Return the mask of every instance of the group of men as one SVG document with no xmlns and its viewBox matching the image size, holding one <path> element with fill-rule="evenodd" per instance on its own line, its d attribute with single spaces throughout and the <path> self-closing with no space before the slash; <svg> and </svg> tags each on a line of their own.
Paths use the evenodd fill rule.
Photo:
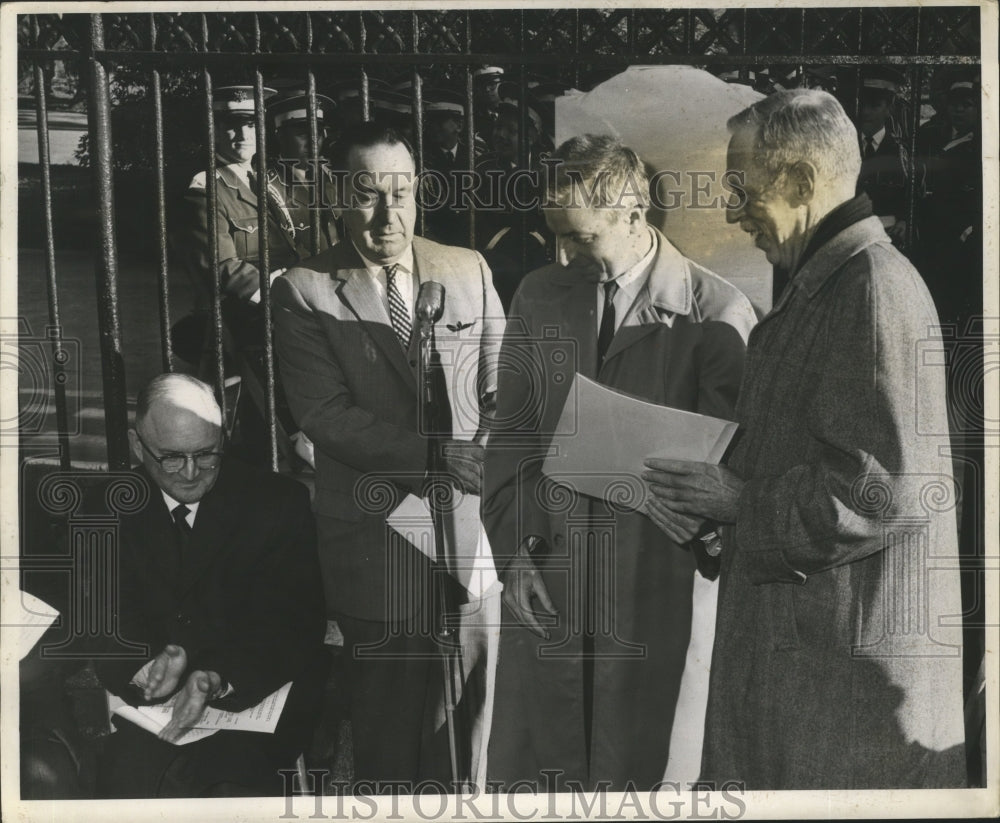
<svg viewBox="0 0 1000 823">
<path fill-rule="evenodd" d="M 954 510 L 927 504 L 926 484 L 951 483 L 943 379 L 918 371 L 916 345 L 938 321 L 921 276 L 894 247 L 865 194 L 855 194 L 862 159 L 856 128 L 835 98 L 823 91 L 799 89 L 768 96 L 730 120 L 728 167 L 739 175 L 726 214 L 791 282 L 761 321 L 736 287 L 686 257 L 648 222 L 643 160 L 615 138 L 587 134 L 562 143 L 541 218 L 558 243 L 559 260 L 526 275 L 505 314 L 483 254 L 416 236 L 416 161 L 405 137 L 379 121 L 345 126 L 326 158 L 338 170 L 330 215 L 339 235 L 317 254 L 271 255 L 271 297 L 280 374 L 293 424 L 314 444 L 313 512 L 295 481 L 246 469 L 223 454 L 222 417 L 209 389 L 193 377 L 164 374 L 142 392 L 130 441 L 145 481 L 160 491 L 122 527 L 120 636 L 150 646 L 150 660 L 102 666 L 105 686 L 135 705 L 174 699 L 173 719 L 158 737 L 119 720 L 106 757 L 104 787 L 108 795 L 254 794 L 281 791 L 277 773 L 306 748 L 321 705 L 323 617 L 335 619 L 345 640 L 356 787 L 399 792 L 430 778 L 448 787 L 452 774 L 431 722 L 440 676 L 434 563 L 386 522 L 406 496 L 426 494 L 429 470 L 445 475 L 457 496 L 482 495 L 481 514 L 503 588 L 503 612 L 487 773 L 499 786 L 651 788 L 663 780 L 691 634 L 694 576 L 718 580 L 718 610 L 700 778 L 718 785 L 737 780 L 748 789 L 828 789 L 962 786 L 965 776 L 960 638 L 941 618 L 960 614 Z M 543 473 L 576 373 L 648 402 L 739 422 L 736 443 L 721 465 L 650 458 L 641 473 L 644 498 L 632 505 L 576 492 Z M 217 171 L 219 243 L 260 242 L 255 207 L 242 225 L 221 194 L 241 204 L 251 155 L 244 126 L 235 120 L 225 134 L 235 153 Z M 294 686 L 276 735 L 229 731 L 177 746 L 207 707 L 245 709 L 290 680 Z M 431 433 L 425 418 L 428 325 L 434 328 L 437 397 L 451 422 Z M 222 288 L 245 302 L 259 300 L 260 274 L 226 269 Z M 442 285 L 444 300 L 428 307 L 426 285 Z"/>
</svg>

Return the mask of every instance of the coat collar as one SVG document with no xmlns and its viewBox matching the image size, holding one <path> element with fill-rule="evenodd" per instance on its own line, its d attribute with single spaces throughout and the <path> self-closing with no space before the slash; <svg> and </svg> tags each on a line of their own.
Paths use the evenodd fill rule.
<svg viewBox="0 0 1000 823">
<path fill-rule="evenodd" d="M 653 257 L 652 267 L 640 295 L 639 301 L 646 295 L 646 302 L 653 307 L 678 314 L 689 314 L 692 306 L 692 282 L 689 262 L 657 228 L 649 226 L 656 246 Z M 594 284 L 598 283 L 596 275 L 572 264 L 556 269 L 553 275 L 553 281 L 563 286 L 578 287 L 584 284 Z M 593 289 L 586 288 L 588 295 Z"/>
<path fill-rule="evenodd" d="M 250 187 L 247 179 L 242 174 L 242 167 L 237 164 L 229 164 L 216 166 L 216 176 L 219 181 L 234 191 L 239 198 L 249 203 L 256 205 L 257 201 L 257 196 Z"/>
<path fill-rule="evenodd" d="M 413 368 L 409 365 L 410 355 L 417 344 L 416 329 L 411 336 L 409 352 L 404 352 L 393 333 L 389 315 L 361 257 L 348 238 L 334 246 L 335 254 L 331 275 L 337 281 L 336 290 L 341 300 L 366 328 L 369 334 L 410 387 L 416 392 L 416 379 Z M 421 259 L 420 246 L 414 237 L 413 250 L 414 273 L 420 282 Z"/>
<path fill-rule="evenodd" d="M 836 235 L 813 254 L 805 264 L 792 278 L 789 285 L 800 289 L 811 299 L 831 276 L 849 259 L 867 247 L 881 241 L 890 242 L 878 217 L 872 216 L 852 224 Z"/>
</svg>

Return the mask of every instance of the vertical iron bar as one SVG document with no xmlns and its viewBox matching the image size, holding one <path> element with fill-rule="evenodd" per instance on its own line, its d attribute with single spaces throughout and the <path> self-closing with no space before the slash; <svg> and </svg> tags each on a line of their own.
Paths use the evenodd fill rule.
<svg viewBox="0 0 1000 823">
<path fill-rule="evenodd" d="M 475 145 L 475 100 L 472 64 L 466 64 L 465 70 L 466 90 L 466 128 L 467 150 L 467 169 L 474 172 L 476 168 Z M 475 12 L 471 9 L 467 9 L 465 20 L 465 53 L 470 56 L 472 52 L 472 16 Z M 469 247 L 476 248 L 475 210 L 470 203 L 466 211 L 468 217 Z"/>
<path fill-rule="evenodd" d="M 315 74 L 310 63 L 307 68 L 306 86 L 307 90 L 307 110 L 309 134 L 309 153 L 312 168 L 308 172 L 309 179 L 315 180 L 315 191 L 310 197 L 311 254 L 316 255 L 321 252 L 321 210 L 326 208 L 326 197 L 325 176 L 319 159 L 320 145 L 318 124 Z"/>
<path fill-rule="evenodd" d="M 312 237 L 310 252 L 314 255 L 320 254 L 321 248 L 321 209 L 324 213 L 328 206 L 326 199 L 326 177 L 320 161 L 321 146 L 318 125 L 315 75 L 312 63 L 308 63 L 306 71 L 307 106 L 309 134 L 309 154 L 312 166 L 308 173 L 315 178 L 316 193 L 311 198 L 310 224 Z M 304 12 L 306 25 L 306 52 L 312 54 L 314 38 L 312 18 L 310 12 Z"/>
<path fill-rule="evenodd" d="M 48 314 L 53 362 L 53 374 L 57 432 L 60 466 L 64 471 L 71 467 L 69 446 L 65 364 L 67 357 L 62 345 L 62 329 L 58 297 L 54 241 L 49 136 L 44 72 L 40 62 L 36 61 L 34 65 L 34 75 L 36 106 L 36 123 L 45 230 L 45 254 Z M 31 18 L 33 35 L 36 44 L 40 36 L 37 14 Z"/>
<path fill-rule="evenodd" d="M 415 64 L 412 68 L 412 119 L 414 131 L 414 147 L 416 154 L 416 169 L 419 176 L 424 170 L 423 107 L 422 84 L 422 78 Z M 417 11 L 412 11 L 412 49 L 414 54 L 419 54 L 419 20 Z M 418 198 L 420 236 L 426 235 L 426 217 L 424 208 L 419 203 L 419 193 L 416 180 L 414 182 L 414 191 Z"/>
<path fill-rule="evenodd" d="M 154 123 L 156 190 L 158 229 L 159 257 L 158 288 L 160 329 L 163 368 L 166 373 L 174 371 L 170 332 L 171 324 L 170 320 L 167 237 L 165 170 L 161 76 L 159 70 L 152 69 L 152 88 Z M 150 13 L 151 47 L 155 51 L 156 31 L 155 16 Z"/>
<path fill-rule="evenodd" d="M 913 258 L 914 252 L 915 235 L 916 199 L 918 184 L 917 176 L 918 170 L 916 151 L 918 130 L 920 125 L 920 111 L 922 84 L 922 66 L 911 66 L 910 76 L 911 84 L 911 116 L 909 142 L 909 155 L 907 159 L 907 174 L 908 186 L 906 191 L 907 201 L 907 222 L 904 242 L 907 255 Z"/>
<path fill-rule="evenodd" d="M 369 89 L 368 74 L 364 64 L 362 62 L 361 71 L 361 90 L 362 119 L 367 123 L 371 118 L 370 110 Z M 363 56 L 366 48 L 366 29 L 363 16 L 363 12 L 358 11 L 359 33 L 358 39 L 359 51 Z"/>
<path fill-rule="evenodd" d="M 577 7 L 574 12 L 574 28 L 573 33 L 574 55 L 574 87 L 580 88 L 580 55 L 581 33 L 581 26 L 580 11 Z"/>
<path fill-rule="evenodd" d="M 259 63 L 254 69 L 254 90 L 255 108 L 254 117 L 256 141 L 257 211 L 258 216 L 260 305 L 263 311 L 265 383 L 265 406 L 264 413 L 271 467 L 274 472 L 278 472 L 277 436 L 275 414 L 275 387 L 273 337 L 271 332 L 270 263 L 271 223 L 268 217 L 268 171 L 266 145 L 265 105 L 263 75 Z M 255 13 L 255 54 L 260 54 L 260 37 L 259 18 Z"/>
<path fill-rule="evenodd" d="M 519 113 L 518 169 L 530 169 L 528 128 L 529 120 L 528 114 L 527 83 L 527 68 L 525 63 L 521 62 L 519 68 L 519 83 L 518 87 Z M 527 213 L 523 210 L 517 209 L 517 218 L 520 225 L 520 280 L 526 274 L 527 259 L 528 226 Z M 527 46 L 527 40 L 525 16 L 525 9 L 520 9 L 519 14 L 519 52 L 522 57 L 526 54 Z M 507 204 L 514 208 L 518 198 L 514 197 L 515 204 Z"/>
<path fill-rule="evenodd" d="M 214 364 L 216 392 L 227 428 L 229 420 L 226 407 L 222 312 L 221 307 L 221 273 L 218 256 L 217 179 L 213 93 L 213 80 L 209 69 L 206 64 L 202 70 L 206 125 L 206 213 L 211 287 Z M 209 38 L 207 15 L 201 13 L 202 41 L 203 52 L 208 52 Z"/>
<path fill-rule="evenodd" d="M 94 188 L 97 200 L 99 250 L 96 262 L 97 310 L 102 359 L 102 370 L 108 462 L 110 470 L 128 469 L 130 464 L 127 437 L 128 420 L 126 386 L 118 303 L 118 268 L 114 208 L 111 114 L 108 72 L 96 54 L 104 49 L 103 21 L 100 14 L 90 14 L 86 46 L 88 69 L 88 117 Z"/>
</svg>

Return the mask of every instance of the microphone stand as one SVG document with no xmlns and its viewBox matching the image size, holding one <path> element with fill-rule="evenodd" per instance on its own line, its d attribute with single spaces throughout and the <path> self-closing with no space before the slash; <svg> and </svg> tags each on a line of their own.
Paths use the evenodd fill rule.
<svg viewBox="0 0 1000 823">
<path fill-rule="evenodd" d="M 435 370 L 440 372 L 440 358 L 435 346 L 434 325 L 439 316 L 420 318 L 421 418 L 428 434 L 428 499 L 431 510 L 434 530 L 436 566 L 433 576 L 432 628 L 434 639 L 441 654 L 445 707 L 453 787 L 457 791 L 464 789 L 468 781 L 468 770 L 471 762 L 467 755 L 468 728 L 458 707 L 460 685 L 464 683 L 464 665 L 456 618 L 458 614 L 452 590 L 448 560 L 450 554 L 446 538 L 446 507 L 451 495 L 459 492 L 451 488 L 445 463 L 439 445 L 443 432 L 441 403 L 447 403 L 447 397 L 439 398 L 434 383 Z"/>
</svg>

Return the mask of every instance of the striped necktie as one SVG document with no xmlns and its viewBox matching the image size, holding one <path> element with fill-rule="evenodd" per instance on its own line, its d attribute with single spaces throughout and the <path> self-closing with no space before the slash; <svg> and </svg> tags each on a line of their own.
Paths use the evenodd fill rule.
<svg viewBox="0 0 1000 823">
<path fill-rule="evenodd" d="M 386 286 L 390 318 L 394 330 L 404 350 L 408 349 L 412 328 L 409 309 L 401 296 L 395 277 L 398 268 L 398 264 L 383 266 L 386 276 Z"/>
</svg>

